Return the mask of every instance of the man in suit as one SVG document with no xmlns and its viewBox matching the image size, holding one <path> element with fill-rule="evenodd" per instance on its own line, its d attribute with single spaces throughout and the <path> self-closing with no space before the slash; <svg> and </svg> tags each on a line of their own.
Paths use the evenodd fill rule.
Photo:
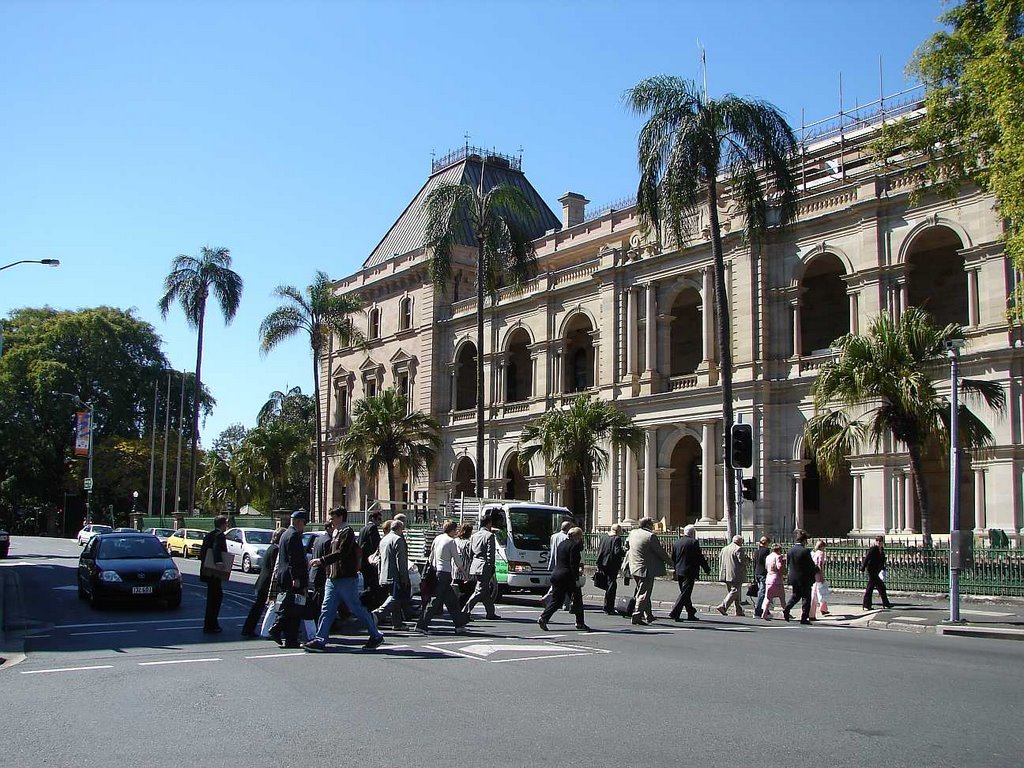
<svg viewBox="0 0 1024 768">
<path fill-rule="evenodd" d="M 568 539 L 568 533 L 573 527 L 573 522 L 569 519 L 563 519 L 559 530 L 552 534 L 549 540 L 549 566 L 553 571 L 558 546 L 563 542 Z M 554 590 L 553 586 L 549 586 L 549 591 L 543 596 L 543 602 L 551 599 Z M 570 611 L 570 605 L 571 595 L 566 595 L 564 607 L 566 611 Z"/>
<path fill-rule="evenodd" d="M 884 536 L 876 536 L 874 544 L 867 551 L 860 567 L 861 572 L 867 572 L 868 580 L 862 604 L 865 610 L 872 610 L 873 591 L 877 590 L 884 608 L 888 609 L 893 607 L 887 596 L 885 584 L 880 575 L 886 564 L 886 557 L 884 551 Z"/>
<path fill-rule="evenodd" d="M 472 562 L 470 566 L 470 575 L 476 578 L 476 585 L 473 593 L 463 609 L 466 616 L 470 616 L 477 602 L 483 602 L 487 619 L 497 620 L 501 618 L 495 611 L 493 598 L 496 564 L 496 543 L 493 528 L 494 522 L 491 511 L 486 511 L 481 518 L 481 527 L 470 539 L 469 549 L 472 555 Z"/>
<path fill-rule="evenodd" d="M 581 528 L 576 527 L 569 530 L 567 539 L 560 543 L 556 551 L 551 581 L 554 592 L 538 621 L 539 627 L 547 632 L 549 620 L 564 602 L 567 594 L 572 596 L 572 604 L 576 622 L 576 629 L 588 631 L 589 627 L 585 624 L 583 602 L 579 581 L 583 571 L 582 555 L 583 547 L 583 532 Z"/>
<path fill-rule="evenodd" d="M 281 646 L 287 648 L 301 648 L 298 639 L 299 627 L 305 612 L 305 603 L 309 582 L 309 574 L 302 534 L 308 517 L 304 510 L 299 510 L 291 514 L 291 524 L 282 536 L 279 547 L 277 575 L 279 588 L 284 594 L 281 610 L 282 616 L 279 627 L 282 638 Z"/>
<path fill-rule="evenodd" d="M 408 546 L 404 536 L 405 524 L 402 520 L 394 519 L 388 533 L 382 539 L 378 549 L 380 561 L 379 581 L 381 586 L 389 588 L 390 594 L 381 606 L 375 612 L 378 616 L 388 611 L 391 613 L 392 627 L 396 630 L 404 630 L 402 607 L 402 599 L 411 592 L 408 565 Z"/>
<path fill-rule="evenodd" d="M 809 616 L 811 604 L 812 589 L 817 569 L 812 557 L 811 552 L 806 546 L 809 534 L 798 528 L 794 533 L 797 543 L 787 552 L 787 582 L 792 588 L 791 596 L 784 607 L 783 615 L 786 621 L 792 621 L 791 610 L 797 602 L 802 600 L 802 606 L 800 622 L 804 626 L 810 624 Z"/>
<path fill-rule="evenodd" d="M 727 612 L 730 605 L 735 604 L 736 616 L 745 616 L 741 604 L 740 591 L 746 579 L 746 568 L 747 558 L 742 549 L 743 537 L 738 535 L 733 537 L 732 541 L 720 550 L 720 575 L 719 580 L 724 583 L 727 591 L 726 596 L 717 607 L 718 612 L 724 616 Z"/>
<path fill-rule="evenodd" d="M 680 593 L 669 615 L 675 621 L 682 621 L 681 614 L 685 608 L 688 620 L 697 621 L 696 610 L 692 603 L 692 590 L 702 568 L 706 575 L 710 573 L 710 566 L 696 538 L 696 531 L 694 525 L 687 525 L 673 546 L 672 556 L 674 570 Z"/>
<path fill-rule="evenodd" d="M 365 590 L 374 590 L 378 585 L 378 568 L 369 561 L 370 556 L 378 551 L 381 539 L 380 526 L 382 516 L 381 511 L 377 510 L 369 513 L 367 517 L 367 523 L 361 530 L 359 534 L 359 541 L 362 551 L 362 571 Z"/>
<path fill-rule="evenodd" d="M 223 599 L 223 582 L 219 576 L 205 576 L 201 575 L 199 579 L 207 585 L 207 598 L 203 630 L 207 634 L 217 634 L 223 631 L 219 624 L 219 612 Z M 228 525 L 228 518 L 222 515 L 215 518 L 213 529 L 204 536 L 199 556 L 201 566 L 207 562 L 207 554 L 212 551 L 212 559 L 215 564 L 221 564 L 223 555 L 227 552 L 226 538 L 224 533 Z"/>
<path fill-rule="evenodd" d="M 620 524 L 616 523 L 611 526 L 609 535 L 601 541 L 596 561 L 597 570 L 604 574 L 608 583 L 605 593 L 604 608 L 606 614 L 615 615 L 615 601 L 618 577 L 626 553 L 622 535 L 622 528 Z"/>
<path fill-rule="evenodd" d="M 757 586 L 758 591 L 754 608 L 754 616 L 758 618 L 762 618 L 762 612 L 766 591 L 767 569 L 766 564 L 767 558 L 771 551 L 770 545 L 771 541 L 769 537 L 763 536 L 759 539 L 759 544 L 754 556 L 754 576 Z"/>
<path fill-rule="evenodd" d="M 273 532 L 270 544 L 261 557 L 259 565 L 260 570 L 255 585 L 255 598 L 243 626 L 241 634 L 245 637 L 258 637 L 257 623 L 267 604 L 273 572 L 277 561 L 280 540 L 285 529 L 279 528 Z"/>
<path fill-rule="evenodd" d="M 654 579 L 667 573 L 667 566 L 672 566 L 672 560 L 654 533 L 654 521 L 649 517 L 644 517 L 639 522 L 639 526 L 630 532 L 628 539 L 627 560 L 630 573 L 636 580 L 635 606 L 631 621 L 635 625 L 643 625 L 654 621 L 651 602 Z"/>
</svg>

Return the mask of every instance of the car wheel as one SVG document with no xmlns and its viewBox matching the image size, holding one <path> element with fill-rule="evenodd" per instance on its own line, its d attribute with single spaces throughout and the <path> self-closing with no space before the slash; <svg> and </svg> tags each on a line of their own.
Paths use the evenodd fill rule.
<svg viewBox="0 0 1024 768">
<path fill-rule="evenodd" d="M 250 557 L 247 553 L 242 557 L 241 569 L 243 573 L 248 574 L 252 572 L 252 566 Z"/>
</svg>

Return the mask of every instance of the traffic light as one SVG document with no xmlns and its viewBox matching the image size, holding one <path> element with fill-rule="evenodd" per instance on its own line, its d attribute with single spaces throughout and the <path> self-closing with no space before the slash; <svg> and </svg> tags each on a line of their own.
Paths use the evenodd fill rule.
<svg viewBox="0 0 1024 768">
<path fill-rule="evenodd" d="M 729 442 L 729 465 L 734 468 L 751 468 L 753 461 L 753 441 L 752 426 L 748 424 L 732 424 Z"/>
<path fill-rule="evenodd" d="M 756 501 L 758 496 L 757 485 L 757 479 L 752 477 L 753 478 L 743 478 L 742 483 L 742 497 L 751 501 Z"/>
</svg>

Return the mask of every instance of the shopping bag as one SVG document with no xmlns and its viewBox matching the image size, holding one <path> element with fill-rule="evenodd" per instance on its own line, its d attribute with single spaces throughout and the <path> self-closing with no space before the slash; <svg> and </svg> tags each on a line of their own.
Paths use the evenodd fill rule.
<svg viewBox="0 0 1024 768">
<path fill-rule="evenodd" d="M 276 621 L 278 614 L 278 603 L 276 602 L 270 604 L 267 609 L 262 623 L 260 633 L 261 637 L 268 638 L 270 629 Z"/>
<path fill-rule="evenodd" d="M 230 579 L 232 569 L 234 562 L 234 555 L 227 552 L 222 553 L 222 559 L 220 563 L 215 562 L 214 557 L 213 548 L 207 550 L 206 555 L 201 565 L 200 574 L 201 578 L 210 578 L 215 577 L 226 581 Z"/>
<path fill-rule="evenodd" d="M 826 603 L 830 601 L 831 595 L 831 591 L 828 582 L 823 580 L 818 585 L 818 590 L 819 600 Z"/>
</svg>

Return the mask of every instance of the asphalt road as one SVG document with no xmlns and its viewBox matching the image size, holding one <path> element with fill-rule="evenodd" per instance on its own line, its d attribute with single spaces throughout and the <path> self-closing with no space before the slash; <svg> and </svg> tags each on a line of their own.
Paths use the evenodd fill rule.
<svg viewBox="0 0 1024 768">
<path fill-rule="evenodd" d="M 456 637 L 444 621 L 429 638 L 394 632 L 376 654 L 357 650 L 363 638 L 354 624 L 330 654 L 286 653 L 267 641 L 245 641 L 238 634 L 254 580 L 237 572 L 228 585 L 222 620 L 226 632 L 212 640 L 200 633 L 203 595 L 196 561 L 178 561 L 185 575 L 185 602 L 176 612 L 152 606 L 93 610 L 77 600 L 74 582 L 79 547 L 71 540 L 18 539 L 0 573 L 22 598 L 7 601 L 8 641 L 24 638 L 25 660 L 0 668 L 0 765 L 199 766 L 247 765 L 474 766 L 733 766 L 737 764 L 801 766 L 1016 766 L 1024 753 L 1019 694 L 1024 678 L 1024 643 L 934 636 L 707 616 L 697 624 L 658 623 L 642 628 L 594 611 L 587 618 L 595 633 L 576 632 L 567 614 L 557 614 L 546 634 L 535 625 L 539 610 L 527 600 L 500 607 L 504 621 L 475 621 L 470 636 Z"/>
</svg>

